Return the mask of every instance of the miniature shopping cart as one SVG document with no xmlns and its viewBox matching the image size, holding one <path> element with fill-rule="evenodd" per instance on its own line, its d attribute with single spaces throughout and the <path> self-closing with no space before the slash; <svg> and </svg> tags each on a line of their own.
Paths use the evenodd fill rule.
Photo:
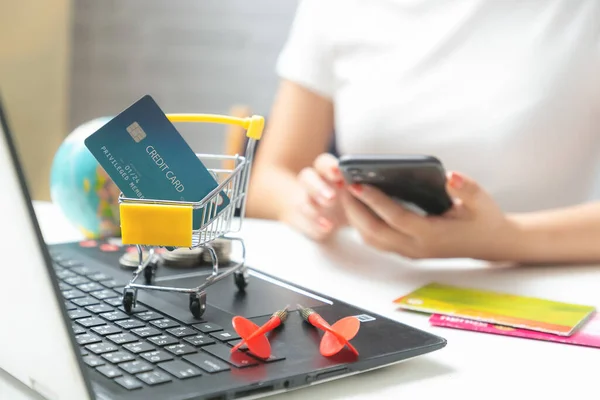
<svg viewBox="0 0 600 400">
<path fill-rule="evenodd" d="M 189 308 L 194 317 L 201 318 L 206 308 L 206 289 L 211 285 L 231 275 L 238 290 L 244 290 L 248 283 L 248 276 L 245 264 L 245 247 L 242 239 L 227 236 L 229 233 L 239 231 L 245 214 L 246 197 L 252 161 L 256 143 L 261 138 L 264 126 L 264 119 L 259 116 L 244 118 L 206 114 L 166 114 L 170 122 L 201 122 L 239 125 L 244 128 L 248 139 L 244 155 L 225 155 L 197 154 L 198 158 L 203 162 L 228 162 L 229 168 L 208 168 L 219 184 L 204 198 L 197 202 L 171 201 L 156 199 L 127 198 L 121 193 L 119 200 L 121 223 L 121 233 L 123 244 L 136 246 L 139 258 L 139 263 L 129 283 L 124 287 L 122 301 L 125 311 L 131 313 L 136 304 L 138 289 L 176 292 L 189 294 Z M 169 287 L 153 285 L 152 282 L 158 266 L 155 248 L 164 248 L 171 250 L 178 248 L 200 248 L 210 253 L 212 261 L 212 272 L 207 278 L 205 274 L 200 279 L 204 280 L 199 286 L 192 288 Z M 216 239 L 235 241 L 241 245 L 241 258 L 220 272 L 217 254 L 211 245 Z M 225 207 L 221 207 L 223 193 L 231 200 Z M 135 283 L 143 273 L 145 284 Z M 194 224 L 199 222 L 200 226 L 194 230 Z"/>
</svg>

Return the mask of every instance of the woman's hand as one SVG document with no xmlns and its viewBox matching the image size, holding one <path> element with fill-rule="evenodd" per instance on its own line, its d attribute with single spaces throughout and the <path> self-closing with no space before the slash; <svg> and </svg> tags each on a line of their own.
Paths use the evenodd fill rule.
<svg viewBox="0 0 600 400">
<path fill-rule="evenodd" d="M 393 252 L 409 258 L 472 258 L 497 261 L 510 259 L 510 252 L 519 244 L 518 231 L 515 225 L 500 209 L 491 197 L 474 181 L 457 173 L 449 173 L 448 178 L 447 191 L 456 200 L 453 208 L 442 216 L 421 216 L 407 210 L 385 194 L 373 187 L 353 184 L 342 198 L 349 224 L 356 228 L 366 243 L 383 251 Z"/>
<path fill-rule="evenodd" d="M 318 156 L 314 161 L 313 166 L 302 169 L 297 177 L 302 189 L 301 194 L 281 218 L 284 222 L 311 238 L 319 241 L 327 239 L 341 226 L 346 224 L 346 219 L 340 201 L 343 185 L 343 178 L 338 168 L 338 160 L 327 152 Z"/>
</svg>

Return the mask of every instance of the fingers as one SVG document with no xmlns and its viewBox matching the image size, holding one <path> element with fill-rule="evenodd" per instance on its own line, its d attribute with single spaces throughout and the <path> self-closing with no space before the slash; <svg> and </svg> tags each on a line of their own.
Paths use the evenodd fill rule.
<svg viewBox="0 0 600 400">
<path fill-rule="evenodd" d="M 318 236 L 327 235 L 334 229 L 335 223 L 324 215 L 318 204 L 316 204 L 309 200 L 302 204 L 299 210 L 301 215 L 306 219 L 311 230 L 318 232 Z"/>
<path fill-rule="evenodd" d="M 318 156 L 315 160 L 313 168 L 305 168 L 299 172 L 299 180 L 308 192 L 311 198 L 321 205 L 325 207 L 331 206 L 336 195 L 336 190 L 343 186 L 343 180 L 342 175 L 338 168 L 338 160 L 331 154 L 325 153 Z"/>
<path fill-rule="evenodd" d="M 351 195 L 347 194 L 342 197 L 342 201 L 346 210 L 348 221 L 360 234 L 366 244 L 383 251 L 395 252 L 406 256 L 411 257 L 414 252 L 414 241 L 408 236 L 391 228 L 387 223 L 379 218 L 369 210 L 367 206 L 356 199 Z"/>
<path fill-rule="evenodd" d="M 459 199 L 460 206 L 468 209 L 474 207 L 483 192 L 478 183 L 466 176 L 455 172 L 449 172 L 447 180 L 447 189 L 451 197 Z"/>
<path fill-rule="evenodd" d="M 332 155 L 328 153 L 323 153 L 317 157 L 314 163 L 314 167 L 317 173 L 322 177 L 329 182 L 334 184 L 339 187 L 343 184 L 343 178 L 341 172 L 339 171 L 337 158 Z"/>
<path fill-rule="evenodd" d="M 409 235 L 414 235 L 423 232 L 427 228 L 428 224 L 425 218 L 414 213 L 406 209 L 391 198 L 379 190 L 369 185 L 350 185 L 349 190 L 354 196 L 360 200 L 384 221 L 394 229 Z"/>
<path fill-rule="evenodd" d="M 339 201 L 339 190 L 343 181 L 342 176 L 337 167 L 338 163 L 337 159 L 329 154 L 322 154 L 315 159 L 313 166 L 302 169 L 298 175 L 298 180 L 306 194 L 305 198 L 300 199 L 295 208 L 296 215 L 290 217 L 294 224 L 298 228 L 308 236 L 315 239 L 323 239 L 331 235 L 339 225 L 345 223 L 345 216 L 341 209 Z"/>
<path fill-rule="evenodd" d="M 301 184 L 306 190 L 310 198 L 311 198 L 323 207 L 327 207 L 332 205 L 336 196 L 336 190 L 320 176 L 314 168 L 305 168 L 299 172 L 298 178 Z"/>
<path fill-rule="evenodd" d="M 333 232 L 335 228 L 334 222 L 322 215 L 321 207 L 307 196 L 300 200 L 285 216 L 283 221 L 306 236 L 317 241 L 322 241 L 328 238 Z"/>
</svg>

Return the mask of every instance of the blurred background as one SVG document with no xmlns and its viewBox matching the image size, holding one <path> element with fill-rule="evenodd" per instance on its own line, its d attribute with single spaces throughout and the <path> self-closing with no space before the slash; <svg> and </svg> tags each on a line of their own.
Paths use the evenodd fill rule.
<svg viewBox="0 0 600 400">
<path fill-rule="evenodd" d="M 54 155 L 66 136 L 78 126 L 95 118 L 115 115 L 146 94 L 151 94 L 165 112 L 238 113 L 241 107 L 249 112 L 267 115 L 276 89 L 275 61 L 288 33 L 298 0 L 202 0 L 0 0 L 0 91 L 21 155 L 35 200 L 50 200 L 49 175 Z M 177 125 L 179 129 L 195 152 L 221 153 L 225 151 L 226 128 L 222 126 L 207 126 Z"/>
</svg>

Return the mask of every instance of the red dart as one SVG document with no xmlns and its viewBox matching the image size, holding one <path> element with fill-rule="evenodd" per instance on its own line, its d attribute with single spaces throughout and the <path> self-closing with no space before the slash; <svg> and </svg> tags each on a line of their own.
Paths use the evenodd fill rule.
<svg viewBox="0 0 600 400">
<path fill-rule="evenodd" d="M 304 320 L 325 332 L 320 344 L 320 351 L 323 356 L 332 356 L 336 354 L 346 346 L 358 357 L 359 354 L 355 347 L 348 342 L 355 337 L 359 330 L 360 326 L 360 321 L 355 317 L 346 317 L 341 319 L 331 326 L 317 313 L 313 309 L 303 307 L 298 305 L 301 314 Z"/>
<path fill-rule="evenodd" d="M 287 306 L 285 309 L 275 312 L 269 320 L 260 327 L 251 321 L 241 316 L 237 316 L 232 319 L 232 326 L 242 339 L 237 345 L 233 347 L 231 351 L 232 353 L 240 348 L 244 344 L 246 344 L 249 350 L 254 354 L 265 359 L 269 358 L 271 354 L 271 348 L 266 333 L 273 330 L 283 323 L 284 323 L 288 315 Z"/>
</svg>

